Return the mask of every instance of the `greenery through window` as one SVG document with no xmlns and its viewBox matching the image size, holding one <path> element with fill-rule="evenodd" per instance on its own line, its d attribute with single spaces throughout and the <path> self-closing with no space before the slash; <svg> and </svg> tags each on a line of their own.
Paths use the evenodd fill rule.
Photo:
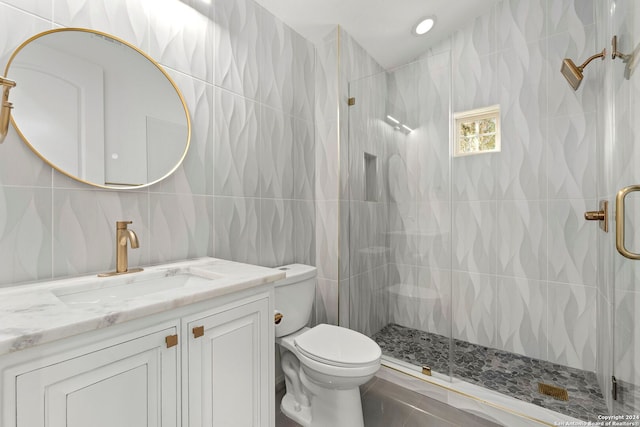
<svg viewBox="0 0 640 427">
<path fill-rule="evenodd" d="M 496 106 L 458 113 L 454 114 L 456 128 L 456 132 L 453 152 L 455 156 L 464 156 L 466 155 L 500 151 L 500 115 L 499 106 Z"/>
</svg>

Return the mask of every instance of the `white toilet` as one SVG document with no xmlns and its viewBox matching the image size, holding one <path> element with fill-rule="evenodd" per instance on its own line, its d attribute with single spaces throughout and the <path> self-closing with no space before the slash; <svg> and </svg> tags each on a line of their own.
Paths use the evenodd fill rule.
<svg viewBox="0 0 640 427">
<path fill-rule="evenodd" d="M 275 310 L 282 314 L 282 320 L 276 326 L 276 342 L 279 346 L 283 371 L 285 375 L 286 393 L 282 400 L 281 409 L 285 415 L 305 427 L 364 427 L 359 387 L 373 377 L 380 367 L 381 349 L 374 341 L 364 335 L 346 328 L 324 324 L 310 328 L 306 327 L 309 320 L 315 295 L 316 267 L 297 264 L 279 267 L 286 272 L 286 278 L 275 283 Z"/>
</svg>

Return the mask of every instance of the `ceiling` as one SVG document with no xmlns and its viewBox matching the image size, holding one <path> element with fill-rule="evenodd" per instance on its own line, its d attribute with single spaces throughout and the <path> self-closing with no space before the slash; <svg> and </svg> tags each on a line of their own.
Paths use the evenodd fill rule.
<svg viewBox="0 0 640 427">
<path fill-rule="evenodd" d="M 376 59 L 381 66 L 388 70 L 407 63 L 426 51 L 430 47 L 485 12 L 496 0 L 255 0 L 260 4 L 296 31 L 316 44 L 333 28 L 338 24 Z M 436 26 L 425 36 L 415 36 L 410 32 L 420 17 L 436 16 Z"/>
</svg>

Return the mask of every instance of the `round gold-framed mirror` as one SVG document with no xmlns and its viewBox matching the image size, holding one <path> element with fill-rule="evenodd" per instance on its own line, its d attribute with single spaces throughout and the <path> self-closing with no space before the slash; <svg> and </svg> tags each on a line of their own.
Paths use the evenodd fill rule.
<svg viewBox="0 0 640 427">
<path fill-rule="evenodd" d="M 14 105 L 11 122 L 22 140 L 41 158 L 53 168 L 78 181 L 101 188 L 118 189 L 142 188 L 156 183 L 169 176 L 180 166 L 188 151 L 191 137 L 191 120 L 184 98 L 176 84 L 160 64 L 136 46 L 109 34 L 94 30 L 81 28 L 60 28 L 39 33 L 23 42 L 10 57 L 4 75 L 18 83 L 11 93 L 11 99 Z"/>
</svg>

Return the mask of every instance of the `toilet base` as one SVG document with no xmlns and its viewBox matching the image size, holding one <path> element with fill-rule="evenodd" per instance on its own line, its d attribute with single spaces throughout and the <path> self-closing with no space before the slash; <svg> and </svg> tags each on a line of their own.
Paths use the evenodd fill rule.
<svg viewBox="0 0 640 427">
<path fill-rule="evenodd" d="M 351 367 L 326 365 L 306 356 L 297 349 L 295 341 L 296 337 L 307 332 L 309 328 L 304 328 L 289 335 L 277 338 L 277 343 L 280 349 L 281 364 L 285 379 L 286 393 L 281 402 L 281 412 L 304 427 L 364 427 L 360 390 L 359 386 L 369 381 L 380 367 L 379 359 L 368 365 Z"/>
<path fill-rule="evenodd" d="M 344 390 L 330 389 L 325 389 L 313 383 L 309 384 L 306 380 L 305 384 L 311 400 L 309 407 L 302 406 L 297 403 L 292 393 L 287 392 L 281 401 L 281 411 L 288 417 L 304 427 L 364 427 L 361 399 L 359 387 Z"/>
<path fill-rule="evenodd" d="M 283 396 L 280 407 L 283 414 L 297 423 L 304 427 L 311 426 L 311 412 L 310 407 L 300 406 L 296 401 L 292 393 L 287 393 Z"/>
</svg>

